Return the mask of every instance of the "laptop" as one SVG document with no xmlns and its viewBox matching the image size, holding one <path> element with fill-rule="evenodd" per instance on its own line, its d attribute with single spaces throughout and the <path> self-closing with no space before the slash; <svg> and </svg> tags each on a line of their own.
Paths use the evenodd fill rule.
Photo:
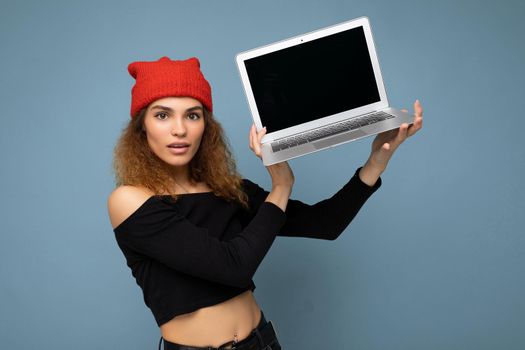
<svg viewBox="0 0 525 350">
<path fill-rule="evenodd" d="M 399 127 L 403 123 L 413 124 L 414 116 L 389 106 L 368 17 L 361 17 L 240 53 L 235 58 L 254 123 L 258 132 L 264 127 L 268 129 L 261 142 L 263 165 L 270 165 L 339 145 Z"/>
</svg>

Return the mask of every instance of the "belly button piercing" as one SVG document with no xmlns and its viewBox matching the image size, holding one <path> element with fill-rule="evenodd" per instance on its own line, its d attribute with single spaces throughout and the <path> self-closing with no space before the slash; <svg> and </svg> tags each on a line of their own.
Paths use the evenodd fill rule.
<svg viewBox="0 0 525 350">
<path fill-rule="evenodd" d="M 238 341 L 238 334 L 236 330 L 234 333 L 233 346 L 235 346 L 235 345 Z"/>
</svg>

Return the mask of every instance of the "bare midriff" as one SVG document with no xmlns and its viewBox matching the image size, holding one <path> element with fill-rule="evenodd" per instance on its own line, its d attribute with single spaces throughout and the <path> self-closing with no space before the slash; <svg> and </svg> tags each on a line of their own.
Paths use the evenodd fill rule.
<svg viewBox="0 0 525 350">
<path fill-rule="evenodd" d="M 193 312 L 177 316 L 160 327 L 162 337 L 166 340 L 175 343 L 183 345 L 202 347 L 211 346 L 216 348 L 235 339 L 237 342 L 242 340 L 249 336 L 251 332 L 259 323 L 261 316 L 261 311 L 250 289 L 237 296 L 221 303 L 208 307 L 202 308 Z"/>
</svg>

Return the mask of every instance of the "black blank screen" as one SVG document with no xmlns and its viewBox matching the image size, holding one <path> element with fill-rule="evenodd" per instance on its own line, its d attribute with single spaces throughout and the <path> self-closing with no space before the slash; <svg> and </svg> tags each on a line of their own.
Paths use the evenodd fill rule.
<svg viewBox="0 0 525 350">
<path fill-rule="evenodd" d="M 380 97 L 376 83 L 363 29 L 362 26 L 244 61 L 263 126 L 267 127 L 268 133 L 380 101 Z"/>
</svg>

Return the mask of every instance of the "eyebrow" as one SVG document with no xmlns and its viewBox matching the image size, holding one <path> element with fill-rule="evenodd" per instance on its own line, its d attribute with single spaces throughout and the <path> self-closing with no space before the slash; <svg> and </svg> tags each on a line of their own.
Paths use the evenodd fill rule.
<svg viewBox="0 0 525 350">
<path fill-rule="evenodd" d="M 173 112 L 175 111 L 171 108 L 166 106 L 159 105 L 155 105 L 149 110 L 158 109 L 163 110 L 169 112 Z M 200 106 L 195 106 L 190 108 L 189 108 L 185 111 L 187 112 L 197 110 L 201 110 L 202 112 L 203 108 Z"/>
</svg>

